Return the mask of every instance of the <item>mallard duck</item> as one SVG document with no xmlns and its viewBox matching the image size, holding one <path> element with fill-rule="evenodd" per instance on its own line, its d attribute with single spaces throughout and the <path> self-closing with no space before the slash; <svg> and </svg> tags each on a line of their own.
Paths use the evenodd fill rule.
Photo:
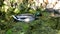
<svg viewBox="0 0 60 34">
<path fill-rule="evenodd" d="M 27 22 L 35 20 L 35 17 L 31 14 L 21 14 L 16 16 L 12 15 L 14 19 L 18 21 L 22 21 Z"/>
<path fill-rule="evenodd" d="M 28 22 L 33 21 L 36 19 L 36 16 L 32 14 L 22 14 L 15 16 L 16 15 L 12 15 L 13 18 L 18 21 Z"/>
</svg>

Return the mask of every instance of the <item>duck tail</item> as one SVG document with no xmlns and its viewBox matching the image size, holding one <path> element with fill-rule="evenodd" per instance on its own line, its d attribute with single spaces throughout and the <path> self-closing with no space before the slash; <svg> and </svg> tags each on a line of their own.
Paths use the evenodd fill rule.
<svg viewBox="0 0 60 34">
<path fill-rule="evenodd" d="M 13 18 L 16 19 L 17 19 L 16 16 L 12 15 Z"/>
</svg>

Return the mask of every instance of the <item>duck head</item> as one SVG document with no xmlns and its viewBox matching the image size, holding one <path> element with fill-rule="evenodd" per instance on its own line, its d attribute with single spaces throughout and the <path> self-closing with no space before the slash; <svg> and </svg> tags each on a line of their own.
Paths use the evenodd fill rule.
<svg viewBox="0 0 60 34">
<path fill-rule="evenodd" d="M 38 17 L 43 15 L 39 12 L 36 12 L 35 15 L 35 17 Z"/>
<path fill-rule="evenodd" d="M 42 16 L 43 15 L 39 12 L 37 12 L 33 15 L 35 16 L 35 20 L 38 20 L 40 16 L 41 18 Z"/>
</svg>

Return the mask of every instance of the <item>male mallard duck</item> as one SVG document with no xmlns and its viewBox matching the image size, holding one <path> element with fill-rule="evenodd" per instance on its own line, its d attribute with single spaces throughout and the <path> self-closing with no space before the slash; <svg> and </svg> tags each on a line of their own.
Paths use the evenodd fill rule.
<svg viewBox="0 0 60 34">
<path fill-rule="evenodd" d="M 27 22 L 35 20 L 35 17 L 31 14 L 21 14 L 16 16 L 12 15 L 14 19 L 18 21 L 22 21 Z"/>
<path fill-rule="evenodd" d="M 37 17 L 32 14 L 21 14 L 16 16 L 12 15 L 12 16 L 15 20 L 19 21 L 28 22 L 32 21 L 36 19 L 36 18 Z M 38 16 L 38 15 L 37 14 L 37 16 Z"/>
</svg>

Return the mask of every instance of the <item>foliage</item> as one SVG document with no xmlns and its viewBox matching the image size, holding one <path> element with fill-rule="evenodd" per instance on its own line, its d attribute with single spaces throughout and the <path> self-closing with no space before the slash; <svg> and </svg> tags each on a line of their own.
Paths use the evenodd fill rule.
<svg viewBox="0 0 60 34">
<path fill-rule="evenodd" d="M 50 13 L 49 13 L 44 10 L 42 12 L 41 8 L 39 8 L 36 10 L 34 10 L 29 7 L 28 6 L 28 2 L 26 0 L 22 1 L 24 2 L 18 5 L 18 6 L 14 8 L 11 6 L 10 7 L 5 5 L 4 4 L 2 0 L 0 0 L 1 4 L 0 5 L 0 31 L 1 33 L 0 34 L 57 34 L 58 31 L 58 33 L 59 34 L 60 27 L 60 20 L 59 22 L 60 18 L 56 17 L 58 18 L 50 17 Z M 18 22 L 14 21 L 14 18 L 13 20 L 12 15 L 22 14 L 23 13 L 27 13 L 36 14 L 38 12 L 42 14 L 42 16 L 39 16 L 39 19 L 32 22 L 27 23 L 25 22 Z M 7 9 L 5 8 L 8 7 Z M 6 10 L 6 11 L 5 12 L 5 10 Z M 58 29 L 59 29 L 59 30 L 58 30 Z"/>
</svg>

